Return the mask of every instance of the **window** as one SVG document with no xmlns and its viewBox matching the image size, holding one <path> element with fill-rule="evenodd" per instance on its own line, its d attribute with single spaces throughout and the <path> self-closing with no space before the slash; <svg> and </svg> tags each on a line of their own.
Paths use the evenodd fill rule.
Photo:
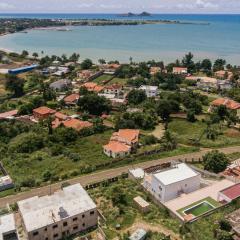
<svg viewBox="0 0 240 240">
<path fill-rule="evenodd" d="M 94 215 L 94 211 L 92 211 L 91 210 L 90 215 Z"/>
<path fill-rule="evenodd" d="M 53 225 L 52 229 L 53 228 L 54 229 L 58 227 L 58 225 Z"/>
<path fill-rule="evenodd" d="M 74 226 L 73 229 L 73 230 L 77 230 L 78 228 L 78 226 Z"/>
<path fill-rule="evenodd" d="M 56 238 L 58 237 L 58 234 L 54 234 L 53 237 Z"/>
<path fill-rule="evenodd" d="M 78 218 L 76 217 L 72 219 L 74 220 L 72 221 L 77 221 Z"/>
<path fill-rule="evenodd" d="M 37 236 L 38 235 L 38 231 L 37 231 L 33 233 L 33 236 Z"/>
<path fill-rule="evenodd" d="M 63 226 L 67 226 L 69 224 L 67 222 L 63 222 Z"/>
<path fill-rule="evenodd" d="M 82 226 L 85 227 L 85 223 L 83 223 Z"/>
<path fill-rule="evenodd" d="M 46 231 L 47 231 L 47 227 L 43 230 Z"/>
<path fill-rule="evenodd" d="M 46 237 L 45 240 L 48 240 L 48 237 Z"/>
<path fill-rule="evenodd" d="M 83 213 L 82 218 L 85 218 L 85 214 L 84 215 Z"/>
</svg>

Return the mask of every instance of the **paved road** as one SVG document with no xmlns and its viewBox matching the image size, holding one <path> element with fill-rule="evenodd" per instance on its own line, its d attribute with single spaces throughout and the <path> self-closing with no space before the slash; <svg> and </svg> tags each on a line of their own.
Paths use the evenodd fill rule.
<svg viewBox="0 0 240 240">
<path fill-rule="evenodd" d="M 102 181 L 111 178 L 115 177 L 127 172 L 129 168 L 136 167 L 140 167 L 144 168 L 156 165 L 161 163 L 166 162 L 182 159 L 183 160 L 185 159 L 190 160 L 193 158 L 197 159 L 200 158 L 209 151 L 212 149 L 203 149 L 198 152 L 175 156 L 156 160 L 126 166 L 97 172 L 90 174 L 67 180 L 70 184 L 80 183 L 84 186 L 93 183 Z M 38 195 L 41 196 L 49 194 L 61 188 L 62 182 L 60 182 L 51 185 L 33 189 L 29 191 L 20 193 L 2 198 L 0 198 L 0 208 L 4 207 L 8 204 L 12 204 L 18 201 Z M 231 147 L 219 149 L 222 153 L 228 154 L 236 152 L 240 152 L 240 146 Z"/>
</svg>

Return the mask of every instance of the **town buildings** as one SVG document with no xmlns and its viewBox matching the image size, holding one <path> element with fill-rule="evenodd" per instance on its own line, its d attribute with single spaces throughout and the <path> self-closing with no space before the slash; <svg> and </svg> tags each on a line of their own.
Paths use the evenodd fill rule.
<svg viewBox="0 0 240 240">
<path fill-rule="evenodd" d="M 113 134 L 108 144 L 103 146 L 104 153 L 108 156 L 111 157 L 115 158 L 119 157 L 123 157 L 130 154 L 133 149 L 137 149 L 136 148 L 138 145 L 140 131 L 139 130 L 131 129 L 121 129 L 117 132 L 113 133 Z"/>
<path fill-rule="evenodd" d="M 173 74 L 187 74 L 188 73 L 188 69 L 185 67 L 173 67 Z"/>
<path fill-rule="evenodd" d="M 173 166 L 169 169 L 161 171 L 145 176 L 143 185 L 147 190 L 153 194 L 156 199 L 163 203 L 176 198 L 183 194 L 189 193 L 198 190 L 200 187 L 200 178 L 201 178 L 200 174 L 196 172 L 184 163 Z"/>
<path fill-rule="evenodd" d="M 155 86 L 144 85 L 140 86 L 139 90 L 141 90 L 145 91 L 145 92 L 148 98 L 149 97 L 156 97 L 158 94 L 158 87 L 156 86 Z"/>
<path fill-rule="evenodd" d="M 56 81 L 50 84 L 49 87 L 54 90 L 57 91 L 65 91 L 69 89 L 72 85 L 72 84 L 71 80 L 67 79 L 63 79 Z"/>
<path fill-rule="evenodd" d="M 42 120 L 46 119 L 51 116 L 55 116 L 54 115 L 56 112 L 56 110 L 51 109 L 45 106 L 40 107 L 35 109 L 33 109 L 33 115 L 36 120 Z"/>
<path fill-rule="evenodd" d="M 88 194 L 79 183 L 77 184 L 66 187 L 61 190 L 54 193 L 55 194 L 41 197 L 36 196 L 18 202 L 19 210 L 22 220 L 24 230 L 29 240 L 58 240 L 63 238 L 91 228 L 97 226 L 98 222 L 98 212 L 95 204 Z"/>
<path fill-rule="evenodd" d="M 222 105 L 227 107 L 226 108 L 232 111 L 236 111 L 238 117 L 239 115 L 240 117 L 240 103 L 237 102 L 233 100 L 226 98 L 219 98 L 211 102 L 211 104 L 209 110 L 210 112 L 214 110 L 217 106 L 218 107 Z"/>
<path fill-rule="evenodd" d="M 71 94 L 65 97 L 64 99 L 64 103 L 67 105 L 76 105 L 80 97 L 80 95 L 76 93 L 72 93 L 74 94 Z"/>
</svg>

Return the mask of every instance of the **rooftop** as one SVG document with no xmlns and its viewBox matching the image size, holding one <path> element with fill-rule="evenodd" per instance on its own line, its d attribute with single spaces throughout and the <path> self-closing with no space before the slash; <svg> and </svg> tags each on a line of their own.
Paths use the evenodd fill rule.
<svg viewBox="0 0 240 240">
<path fill-rule="evenodd" d="M 155 91 L 159 88 L 156 86 L 142 85 L 142 87 L 141 85 L 139 89 L 142 90 L 146 90 Z"/>
<path fill-rule="evenodd" d="M 91 210 L 96 208 L 95 204 L 88 194 L 83 188 L 80 184 L 76 184 L 63 188 L 64 189 L 54 193 L 53 195 L 49 195 L 41 197 L 36 196 L 31 198 L 26 199 L 18 202 L 19 209 L 22 215 L 23 220 L 27 231 L 30 232 L 35 230 L 57 222 L 72 216 Z"/>
<path fill-rule="evenodd" d="M 0 113 L 0 119 L 3 119 L 13 117 L 18 114 L 18 110 L 11 110 L 13 111 L 3 112 L 5 113 Z"/>
<path fill-rule="evenodd" d="M 123 139 L 129 142 L 136 143 L 134 142 L 138 142 L 138 138 L 139 138 L 140 131 L 135 129 L 121 129 L 117 132 L 113 133 L 112 139 L 113 138 L 115 141 L 115 138 L 122 138 L 118 140 L 120 140 Z"/>
<path fill-rule="evenodd" d="M 64 120 L 63 124 L 65 127 L 72 128 L 78 131 L 79 131 L 84 128 L 92 127 L 93 125 L 93 124 L 87 121 L 81 121 L 77 119 L 69 119 L 65 121 Z"/>
<path fill-rule="evenodd" d="M 233 100 L 226 98 L 219 98 L 215 100 L 210 104 L 217 106 L 223 105 L 227 107 L 229 109 L 235 110 L 236 109 L 240 109 L 240 103 L 237 102 Z"/>
<path fill-rule="evenodd" d="M 177 166 L 169 170 L 164 171 L 157 173 L 154 174 L 155 178 L 156 178 L 165 185 L 168 185 L 188 179 L 199 175 L 199 173 L 197 173 L 187 165 L 184 163 L 180 163 L 182 164 L 175 165 Z"/>
<path fill-rule="evenodd" d="M 5 239 L 3 237 L 4 234 L 9 233 L 15 231 L 16 231 L 15 221 L 14 219 L 14 215 L 12 214 L 6 214 L 8 215 L 4 215 L 0 217 L 0 240 L 1 240 Z"/>
<path fill-rule="evenodd" d="M 104 148 L 115 153 L 124 152 L 128 152 L 131 148 L 131 147 L 123 143 L 116 141 L 110 141 L 106 146 L 105 144 Z"/>
<path fill-rule="evenodd" d="M 240 197 L 240 183 L 235 185 L 234 185 L 227 188 L 221 191 L 222 195 L 223 194 L 232 200 L 236 199 L 236 198 Z"/>
<path fill-rule="evenodd" d="M 45 106 L 40 107 L 35 109 L 33 109 L 33 112 L 43 115 L 48 114 L 54 114 L 56 111 Z"/>
<path fill-rule="evenodd" d="M 79 94 L 72 94 L 64 98 L 64 102 L 71 102 L 69 103 L 77 101 L 79 98 L 80 97 Z"/>
</svg>

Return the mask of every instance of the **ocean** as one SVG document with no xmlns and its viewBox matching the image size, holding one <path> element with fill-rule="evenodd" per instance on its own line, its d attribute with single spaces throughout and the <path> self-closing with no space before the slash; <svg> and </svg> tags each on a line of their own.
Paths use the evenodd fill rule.
<svg viewBox="0 0 240 240">
<path fill-rule="evenodd" d="M 159 61 L 171 62 L 182 58 L 184 54 L 190 51 L 194 54 L 196 60 L 207 58 L 214 60 L 218 58 L 223 58 L 232 64 L 240 65 L 240 15 L 231 15 L 175 14 L 155 14 L 149 17 L 140 17 L 123 18 L 116 14 L 0 14 L 2 18 L 19 18 L 82 19 L 140 19 L 163 20 L 178 20 L 183 22 L 202 23 L 210 23 L 208 24 L 160 24 L 129 26 L 88 26 L 70 27 L 72 31 L 38 30 L 29 30 L 27 34 L 22 33 L 18 33 L 2 36 L 0 38 L 0 49 L 5 49 L 18 52 L 23 50 L 27 50 L 31 53 L 38 52 L 40 56 L 42 51 L 46 54 L 51 55 L 60 55 L 65 54 L 69 55 L 75 52 L 80 54 L 81 59 L 90 58 L 95 61 L 101 58 L 108 60 L 118 60 L 121 62 L 129 62 L 129 58 L 132 57 L 134 61 L 144 61 L 153 59 Z"/>
</svg>

